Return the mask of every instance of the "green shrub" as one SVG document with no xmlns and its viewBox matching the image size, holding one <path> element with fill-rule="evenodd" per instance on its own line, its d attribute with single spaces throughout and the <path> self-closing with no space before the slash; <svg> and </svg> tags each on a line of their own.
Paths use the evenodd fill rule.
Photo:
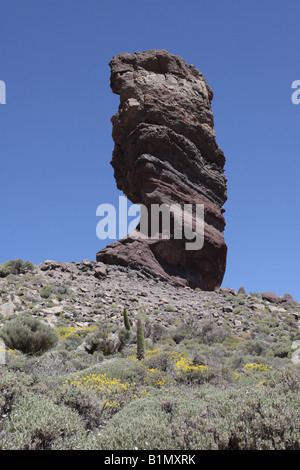
<svg viewBox="0 0 300 470">
<path fill-rule="evenodd" d="M 179 370 L 177 374 L 176 378 L 179 382 L 187 384 L 203 384 L 209 382 L 215 376 L 214 371 L 210 368 L 206 366 L 198 365 L 194 365 L 196 366 L 191 365 Z"/>
<path fill-rule="evenodd" d="M 250 340 L 246 341 L 242 348 L 242 351 L 246 353 L 251 355 L 258 356 L 266 355 L 268 352 L 268 347 L 266 343 L 262 341 L 261 341 Z"/>
<path fill-rule="evenodd" d="M 16 275 L 20 274 L 24 274 L 27 272 L 32 271 L 34 270 L 34 266 L 31 262 L 27 261 L 24 264 L 22 259 L 16 259 L 18 260 L 13 260 L 5 262 L 4 264 L 0 265 L 0 277 L 6 277 L 10 274 Z"/>
<path fill-rule="evenodd" d="M 36 354 L 41 354 L 55 346 L 58 341 L 58 334 L 54 329 L 40 321 L 39 319 L 28 316 L 17 316 L 17 317 L 7 322 L 0 330 L 0 335 L 9 349 L 16 349 L 22 351 L 23 353 L 31 355 Z"/>
<path fill-rule="evenodd" d="M 86 341 L 86 349 L 91 355 L 95 352 L 102 352 L 105 356 L 110 355 L 115 353 L 119 350 L 121 346 L 121 342 L 117 335 L 113 333 L 109 333 L 103 330 L 99 330 L 87 336 Z"/>
<path fill-rule="evenodd" d="M 40 289 L 40 294 L 42 298 L 47 299 L 51 296 L 51 290 L 49 289 L 50 288 L 45 286 Z"/>
<path fill-rule="evenodd" d="M 118 333 L 118 336 L 121 343 L 120 348 L 123 348 L 130 340 L 132 335 L 131 334 L 131 330 L 129 330 L 125 328 L 121 328 Z"/>
<path fill-rule="evenodd" d="M 200 324 L 200 331 L 196 333 L 199 338 L 200 342 L 211 345 L 212 344 L 217 343 L 221 343 L 225 340 L 228 335 L 228 331 L 222 327 L 215 325 L 214 322 L 210 321 L 206 321 Z"/>
<path fill-rule="evenodd" d="M 30 387 L 30 379 L 25 375 L 19 372 L 15 372 L 2 369 L 0 376 L 0 415 L 3 417 L 7 417 L 12 410 L 16 400 L 22 396 L 26 392 L 26 388 Z"/>
<path fill-rule="evenodd" d="M 269 388 L 279 390 L 279 393 L 286 394 L 290 392 L 294 392 L 298 394 L 300 390 L 300 374 L 299 365 L 290 364 L 282 368 L 277 368 L 271 370 L 267 381 L 265 385 Z"/>
<path fill-rule="evenodd" d="M 80 419 L 78 414 L 62 404 L 59 406 L 37 396 L 33 394 L 25 394 L 16 404 L 8 419 L 6 421 L 3 429 L 0 449 L 5 450 L 71 450 L 84 449 L 87 436 L 84 426 Z"/>
<path fill-rule="evenodd" d="M 165 372 L 161 370 L 153 368 L 146 370 L 146 375 L 144 381 L 145 385 L 147 386 L 151 386 L 159 389 L 163 387 L 167 386 L 174 382 L 170 376 Z"/>
<path fill-rule="evenodd" d="M 237 336 L 233 334 L 229 334 L 222 343 L 228 350 L 233 351 L 241 347 L 245 340 L 244 340 Z"/>
<path fill-rule="evenodd" d="M 176 344 L 178 344 L 185 339 L 185 338 L 189 333 L 189 327 L 184 323 L 182 322 L 178 325 L 171 331 L 170 336 L 173 341 L 175 341 Z"/>
<path fill-rule="evenodd" d="M 57 392 L 55 399 L 56 403 L 60 405 L 63 404 L 72 410 L 77 412 L 84 422 L 87 429 L 90 430 L 100 427 L 98 425 L 103 424 L 103 400 L 99 397 L 95 391 L 81 387 L 60 387 Z"/>
<path fill-rule="evenodd" d="M 152 326 L 151 333 L 151 337 L 154 342 L 156 342 L 160 340 L 165 339 L 167 335 L 167 328 L 162 325 L 158 323 L 153 323 Z"/>
<path fill-rule="evenodd" d="M 166 393 L 159 391 L 159 395 L 133 401 L 114 416 L 97 439 L 96 448 L 111 450 L 116 449 L 187 450 L 300 450 L 299 396 L 293 394 L 273 393 L 263 387 L 244 388 L 239 390 L 219 390 L 213 387 L 204 386 L 196 393 L 192 393 L 187 389 L 177 391 L 171 390 Z"/>
<path fill-rule="evenodd" d="M 274 356 L 277 357 L 283 358 L 288 357 L 291 355 L 291 346 L 288 342 L 288 344 L 282 343 L 281 344 L 277 344 L 272 348 L 273 350 Z"/>
<path fill-rule="evenodd" d="M 174 360 L 173 360 L 171 355 L 166 351 L 162 350 L 158 350 L 156 354 L 147 354 L 145 360 L 144 358 L 143 364 L 149 369 L 157 369 L 161 371 L 168 372 L 172 372 L 174 368 Z"/>
<path fill-rule="evenodd" d="M 235 315 L 240 313 L 244 310 L 243 309 L 242 307 L 236 307 L 233 309 L 233 313 L 232 311 L 233 315 Z"/>
<path fill-rule="evenodd" d="M 103 359 L 103 355 L 100 353 L 96 353 L 91 356 L 86 350 L 74 350 L 70 351 L 66 349 L 59 350 L 57 348 L 45 353 L 42 362 L 38 356 L 29 356 L 23 355 L 19 358 L 18 356 L 13 359 L 7 360 L 7 365 L 12 369 L 19 369 L 23 371 L 27 374 L 44 374 L 49 378 L 76 372 L 101 363 Z"/>
<path fill-rule="evenodd" d="M 160 449 L 173 449 L 172 444 L 173 444 L 166 418 L 167 414 L 163 412 L 160 402 L 157 398 L 150 398 L 146 399 L 138 399 L 134 400 L 113 417 L 100 435 L 96 437 L 95 449 L 117 450 L 115 449 L 123 450 L 136 449 L 140 450 L 147 449 L 155 450 Z"/>
</svg>

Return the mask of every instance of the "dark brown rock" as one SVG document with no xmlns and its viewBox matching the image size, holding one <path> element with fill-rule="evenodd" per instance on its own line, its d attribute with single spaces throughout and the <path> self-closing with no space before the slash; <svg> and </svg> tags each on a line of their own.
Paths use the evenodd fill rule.
<svg viewBox="0 0 300 470">
<path fill-rule="evenodd" d="M 99 279 L 105 277 L 107 274 L 107 269 L 105 264 L 100 262 L 98 262 L 94 270 L 94 276 Z"/>
<path fill-rule="evenodd" d="M 289 305 L 293 306 L 295 303 L 295 302 L 291 294 L 287 293 L 281 298 L 282 303 L 283 302 L 285 302 Z"/>
<path fill-rule="evenodd" d="M 175 239 L 172 229 L 170 239 L 140 239 L 140 226 L 130 235 L 98 252 L 97 261 L 126 266 L 145 271 L 181 286 L 199 287 L 204 290 L 214 290 L 220 287 L 225 271 L 227 249 L 223 235 L 225 225 L 223 204 L 226 200 L 226 180 L 223 169 L 225 161 L 223 153 L 216 143 L 211 105 L 213 93 L 200 72 L 193 65 L 187 65 L 183 59 L 162 49 L 130 54 L 125 53 L 115 56 L 111 62 L 111 87 L 113 92 L 120 95 L 120 104 L 118 112 L 112 119 L 115 145 L 112 162 L 118 189 L 122 190 L 133 203 L 142 204 L 148 208 L 153 204 L 178 204 L 182 209 L 184 204 L 204 204 L 204 247 L 197 250 L 186 250 L 186 239 Z M 181 217 L 180 212 L 172 216 L 175 221 Z M 195 230 L 195 216 L 190 225 Z"/>
<path fill-rule="evenodd" d="M 245 295 L 246 293 L 245 289 L 243 288 L 245 287 L 240 287 L 238 291 L 238 294 L 242 294 Z"/>
<path fill-rule="evenodd" d="M 276 303 L 280 303 L 281 301 L 281 297 L 276 294 L 272 292 L 267 291 L 262 294 L 262 299 L 266 300 L 270 302 Z"/>
</svg>

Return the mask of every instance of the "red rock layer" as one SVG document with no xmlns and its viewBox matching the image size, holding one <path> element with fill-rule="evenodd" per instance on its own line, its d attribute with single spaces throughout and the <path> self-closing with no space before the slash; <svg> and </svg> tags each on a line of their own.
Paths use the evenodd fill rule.
<svg viewBox="0 0 300 470">
<path fill-rule="evenodd" d="M 120 106 L 117 114 L 112 117 L 114 148 L 112 164 L 118 189 L 122 190 L 133 203 L 142 204 L 150 209 L 151 204 L 179 204 L 182 209 L 184 204 L 204 204 L 204 246 L 198 250 L 186 250 L 186 239 L 178 240 L 171 229 L 171 239 L 137 239 L 140 227 L 130 235 L 108 246 L 97 253 L 97 260 L 110 264 L 119 264 L 142 270 L 183 286 L 199 287 L 204 290 L 214 290 L 220 286 L 225 272 L 227 248 L 223 236 L 225 224 L 222 207 L 227 198 L 224 171 L 225 157 L 216 142 L 211 104 L 213 93 L 200 72 L 193 65 L 187 65 L 181 57 L 174 56 L 165 50 L 151 50 L 130 54 L 126 53 L 115 56 L 110 63 L 111 71 L 111 87 L 113 92 L 120 95 Z M 192 226 L 195 230 L 195 216 Z"/>
</svg>

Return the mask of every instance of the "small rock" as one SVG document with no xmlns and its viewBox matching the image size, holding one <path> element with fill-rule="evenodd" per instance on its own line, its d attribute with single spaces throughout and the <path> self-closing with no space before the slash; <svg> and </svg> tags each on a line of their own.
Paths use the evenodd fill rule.
<svg viewBox="0 0 300 470">
<path fill-rule="evenodd" d="M 89 349 L 87 344 L 85 341 L 79 345 L 77 349 L 77 351 L 88 351 L 88 349 Z"/>
<path fill-rule="evenodd" d="M 97 262 L 94 271 L 94 276 L 99 279 L 99 278 L 106 277 L 107 275 L 107 268 L 105 264 L 101 262 Z"/>
<path fill-rule="evenodd" d="M 40 264 L 39 266 L 42 271 L 50 270 L 54 270 L 58 268 L 59 267 L 59 263 L 51 260 L 46 260 L 46 261 Z"/>
<path fill-rule="evenodd" d="M 240 287 L 238 291 L 238 294 L 246 294 L 246 292 L 244 288 L 245 287 Z"/>
<path fill-rule="evenodd" d="M 233 306 L 228 305 L 223 307 L 223 312 L 228 313 L 232 313 L 233 311 Z"/>
<path fill-rule="evenodd" d="M 266 308 L 264 304 L 260 303 L 257 303 L 250 305 L 250 308 L 253 310 L 264 310 Z"/>
<path fill-rule="evenodd" d="M 56 307 L 52 307 L 43 309 L 43 312 L 47 314 L 53 315 L 57 315 L 61 313 L 63 310 L 63 306 L 54 306 Z"/>
<path fill-rule="evenodd" d="M 293 306 L 295 302 L 291 294 L 286 293 L 282 298 L 281 300 L 282 302 L 286 302 L 289 305 Z"/>
<path fill-rule="evenodd" d="M 85 328 L 89 326 L 89 323 L 87 322 L 76 322 L 76 326 L 77 326 L 81 328 Z"/>
<path fill-rule="evenodd" d="M 226 295 L 228 294 L 237 295 L 237 292 L 234 290 L 233 289 L 224 287 L 225 288 L 221 288 L 218 290 L 222 293 L 226 294 Z"/>
<path fill-rule="evenodd" d="M 269 305 L 271 306 L 268 306 L 269 311 L 272 313 L 284 313 L 287 311 L 284 309 L 273 306 Z"/>
<path fill-rule="evenodd" d="M 8 302 L 3 304 L 0 308 L 0 314 L 4 316 L 5 317 L 7 317 L 14 314 L 16 306 L 14 304 L 10 299 Z"/>
</svg>

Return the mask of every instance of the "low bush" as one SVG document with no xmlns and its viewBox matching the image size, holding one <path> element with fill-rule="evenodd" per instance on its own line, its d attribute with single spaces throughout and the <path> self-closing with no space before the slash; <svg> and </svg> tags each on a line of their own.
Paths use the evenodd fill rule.
<svg viewBox="0 0 300 470">
<path fill-rule="evenodd" d="M 27 316 L 18 316 L 10 320 L 1 328 L 0 335 L 9 349 L 15 349 L 30 355 L 41 354 L 55 346 L 58 341 L 58 334 L 54 329 L 40 321 L 38 318 Z"/>
<path fill-rule="evenodd" d="M 190 331 L 190 329 L 185 323 L 181 322 L 171 331 L 170 336 L 173 341 L 175 341 L 176 344 L 178 344 L 182 341 L 189 335 Z"/>
<path fill-rule="evenodd" d="M 22 259 L 16 259 L 18 260 L 14 260 L 8 261 L 0 266 L 0 278 L 6 277 L 11 274 L 16 275 L 20 274 L 24 274 L 31 271 L 34 271 L 34 266 L 31 262 L 27 261 L 24 264 Z"/>
<path fill-rule="evenodd" d="M 114 354 L 119 350 L 121 346 L 121 342 L 118 335 L 101 330 L 97 330 L 86 337 L 86 349 L 91 355 L 95 352 L 102 352 L 105 356 Z"/>
<path fill-rule="evenodd" d="M 144 360 L 143 363 L 148 369 L 158 369 L 165 372 L 170 372 L 174 370 L 174 359 L 170 353 L 170 352 L 158 349 L 156 350 L 150 350 L 146 352 L 146 355 Z"/>
<path fill-rule="evenodd" d="M 130 330 L 126 328 L 121 328 L 118 333 L 118 337 L 120 341 L 121 345 L 120 346 L 121 349 L 131 340 L 132 336 L 131 330 Z"/>
<path fill-rule="evenodd" d="M 200 324 L 199 333 L 197 330 L 197 335 L 199 338 L 200 342 L 210 345 L 216 343 L 221 343 L 225 340 L 228 335 L 228 331 L 224 328 L 216 325 L 212 322 L 210 321 L 206 321 Z"/>
<path fill-rule="evenodd" d="M 265 342 L 261 341 L 249 340 L 247 341 L 246 341 L 242 348 L 242 351 L 246 354 L 261 356 L 265 355 L 269 353 L 269 345 Z"/>
<path fill-rule="evenodd" d="M 0 414 L 2 418 L 6 418 L 10 414 L 17 399 L 23 395 L 26 391 L 26 388 L 30 386 L 30 379 L 25 375 L 19 372 L 7 371 L 5 369 L 1 371 L 0 380 Z"/>
<path fill-rule="evenodd" d="M 45 399 L 41 399 L 36 395 L 28 393 L 25 396 L 19 399 L 9 417 L 5 422 L 2 432 L 2 437 L 0 447 L 1 450 L 73 450 L 86 448 L 87 433 L 82 423 L 78 414 L 63 404 L 59 406 Z"/>
<path fill-rule="evenodd" d="M 100 425 L 104 423 L 103 414 L 103 402 L 94 390 L 86 389 L 82 387 L 69 387 L 61 386 L 56 393 L 55 400 L 58 405 L 62 404 L 74 411 L 76 411 L 83 421 L 87 430 L 92 430 L 99 427 Z"/>
<path fill-rule="evenodd" d="M 96 439 L 95 448 L 111 450 L 117 449 L 186 450 L 300 450 L 299 396 L 293 394 L 273 393 L 263 387 L 244 388 L 239 390 L 218 390 L 212 386 L 202 388 L 196 395 L 189 392 L 180 395 L 180 391 L 174 391 L 134 401 L 127 406 L 111 419 L 108 425 Z"/>
</svg>

